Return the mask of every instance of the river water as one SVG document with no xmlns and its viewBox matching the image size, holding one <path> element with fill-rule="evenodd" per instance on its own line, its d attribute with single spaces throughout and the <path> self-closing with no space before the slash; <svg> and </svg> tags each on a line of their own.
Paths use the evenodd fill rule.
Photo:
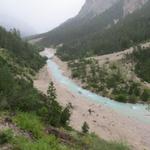
<svg viewBox="0 0 150 150">
<path fill-rule="evenodd" d="M 77 85 L 74 81 L 63 75 L 62 70 L 60 70 L 59 66 L 50 58 L 53 57 L 53 54 L 47 54 L 48 58 L 49 58 L 47 61 L 48 67 L 51 71 L 52 72 L 52 76 L 61 84 L 65 85 L 68 89 L 69 90 L 72 92 L 83 96 L 91 101 L 98 103 L 102 105 L 104 105 L 109 108 L 109 107 L 118 112 L 129 117 L 136 119 L 136 120 L 141 122 L 145 124 L 150 124 L 150 111 L 148 111 L 148 105 L 140 104 L 136 104 L 122 103 L 112 100 L 108 98 L 103 97 L 89 91 L 84 89 Z"/>
</svg>

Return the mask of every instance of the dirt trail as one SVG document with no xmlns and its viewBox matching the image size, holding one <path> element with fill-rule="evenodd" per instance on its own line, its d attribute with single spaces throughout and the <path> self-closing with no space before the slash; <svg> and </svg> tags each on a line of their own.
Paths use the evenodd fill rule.
<svg viewBox="0 0 150 150">
<path fill-rule="evenodd" d="M 72 114 L 70 122 L 70 125 L 77 130 L 81 131 L 81 127 L 84 121 L 88 122 L 90 129 L 91 132 L 94 132 L 102 138 L 106 139 L 107 140 L 119 140 L 127 142 L 130 145 L 132 145 L 132 149 L 137 150 L 150 150 L 150 125 L 145 125 L 134 120 L 126 116 L 119 114 L 113 110 L 104 106 L 100 104 L 95 103 L 87 99 L 81 95 L 70 92 L 64 85 L 55 80 L 55 78 L 53 77 L 51 72 L 46 65 L 42 68 L 37 76 L 36 80 L 34 82 L 34 86 L 44 93 L 46 93 L 48 86 L 49 82 L 52 81 L 54 82 L 57 92 L 58 97 L 58 101 L 64 106 L 69 103 L 72 103 L 73 107 Z M 64 73 L 65 74 L 69 74 L 66 71 L 67 67 L 65 63 L 61 62 L 56 56 L 53 60 L 56 62 Z M 92 109 L 92 113 L 90 114 L 88 109 Z M 52 48 L 48 50 L 52 51 Z M 149 115 L 147 119 L 150 119 Z"/>
</svg>

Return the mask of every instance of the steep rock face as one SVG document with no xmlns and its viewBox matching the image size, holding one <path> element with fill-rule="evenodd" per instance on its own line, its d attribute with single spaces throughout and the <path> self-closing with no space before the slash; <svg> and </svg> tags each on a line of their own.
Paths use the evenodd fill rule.
<svg viewBox="0 0 150 150">
<path fill-rule="evenodd" d="M 82 17 L 81 18 L 88 16 L 89 17 L 93 17 L 102 13 L 106 10 L 110 8 L 113 4 L 117 2 L 119 0 L 86 0 L 85 4 L 84 5 L 78 15 L 78 17 Z"/>
<path fill-rule="evenodd" d="M 124 0 L 123 10 L 124 12 L 124 16 L 125 16 L 132 13 L 137 9 L 139 9 L 149 0 Z"/>
<path fill-rule="evenodd" d="M 104 12 L 112 6 L 117 2 L 121 1 L 119 0 L 86 0 L 85 4 L 84 5 L 79 13 L 77 17 L 83 18 L 84 17 L 93 17 L 100 14 Z M 128 15 L 128 14 L 132 13 L 137 9 L 141 8 L 148 0 L 122 0 L 123 2 L 123 8 L 124 16 Z"/>
</svg>

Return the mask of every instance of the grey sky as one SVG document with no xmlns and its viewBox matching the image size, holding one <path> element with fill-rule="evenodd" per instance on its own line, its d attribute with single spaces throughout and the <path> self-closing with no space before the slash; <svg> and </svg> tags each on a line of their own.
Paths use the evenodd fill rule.
<svg viewBox="0 0 150 150">
<path fill-rule="evenodd" d="M 16 18 L 16 19 L 21 21 L 35 29 L 38 32 L 44 32 L 50 30 L 66 20 L 67 19 L 74 16 L 78 13 L 85 1 L 86 0 L 0 0 L 0 14 L 4 14 L 11 17 Z"/>
</svg>

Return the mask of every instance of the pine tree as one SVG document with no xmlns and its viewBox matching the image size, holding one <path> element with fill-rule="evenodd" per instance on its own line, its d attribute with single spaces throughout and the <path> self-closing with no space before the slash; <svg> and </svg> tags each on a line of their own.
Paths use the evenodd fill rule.
<svg viewBox="0 0 150 150">
<path fill-rule="evenodd" d="M 62 108 L 56 100 L 57 99 L 56 90 L 54 86 L 53 82 L 50 82 L 47 92 L 48 101 L 47 102 L 49 114 L 48 112 L 48 119 L 51 125 L 55 126 L 59 126 L 61 122 L 60 123 L 61 119 Z"/>
<path fill-rule="evenodd" d="M 69 105 L 67 105 L 62 112 L 61 117 L 61 123 L 63 126 L 67 126 L 69 121 L 69 119 L 71 115 L 70 108 L 72 107 Z"/>
<path fill-rule="evenodd" d="M 82 128 L 82 132 L 84 133 L 88 133 L 89 131 L 89 126 L 86 121 L 85 123 L 84 121 Z"/>
<path fill-rule="evenodd" d="M 47 92 L 48 99 L 50 104 L 52 104 L 52 102 L 56 100 L 57 95 L 56 94 L 56 90 L 54 86 L 53 82 L 50 82 Z"/>
</svg>

